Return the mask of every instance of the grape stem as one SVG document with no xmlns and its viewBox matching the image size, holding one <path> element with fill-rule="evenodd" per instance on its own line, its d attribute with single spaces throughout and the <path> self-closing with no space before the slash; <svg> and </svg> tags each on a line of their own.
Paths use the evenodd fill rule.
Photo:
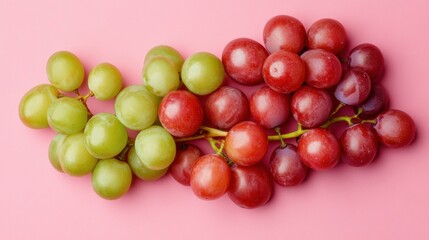
<svg viewBox="0 0 429 240">
<path fill-rule="evenodd" d="M 226 137 L 226 136 L 228 132 L 205 126 L 201 126 L 200 129 L 199 134 L 194 136 L 189 137 L 179 138 L 175 139 L 176 142 L 180 142 L 189 141 L 207 138 L 222 137 Z"/>
</svg>

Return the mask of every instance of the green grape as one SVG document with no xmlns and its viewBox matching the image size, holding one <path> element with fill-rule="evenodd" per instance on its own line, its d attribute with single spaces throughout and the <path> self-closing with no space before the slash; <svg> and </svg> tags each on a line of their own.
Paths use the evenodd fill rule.
<svg viewBox="0 0 429 240">
<path fill-rule="evenodd" d="M 54 130 L 60 133 L 66 134 L 68 135 L 80 132 L 84 129 L 88 119 L 88 112 L 86 106 L 80 101 L 76 99 L 69 97 L 62 97 L 52 102 L 48 109 L 47 115 L 49 126 Z"/>
<path fill-rule="evenodd" d="M 145 64 L 149 62 L 153 57 L 160 56 L 166 57 L 168 59 L 173 62 L 176 68 L 177 72 L 180 72 L 183 64 L 184 60 L 181 54 L 175 49 L 170 46 L 164 45 L 158 45 L 149 50 L 146 55 L 144 60 Z"/>
<path fill-rule="evenodd" d="M 60 172 L 63 172 L 60 161 L 60 154 L 62 146 L 63 141 L 66 137 L 67 135 L 62 134 L 58 133 L 52 140 L 49 146 L 48 156 L 51 164 L 54 168 Z"/>
<path fill-rule="evenodd" d="M 127 144 L 128 138 L 127 131 L 124 125 L 118 120 L 116 116 L 108 113 L 100 113 L 93 116 L 88 122 L 86 126 L 84 131 L 86 142 L 86 146 L 89 152 L 96 158 L 101 159 L 111 158 L 119 154 L 124 148 Z"/>
<path fill-rule="evenodd" d="M 160 178 L 166 174 L 168 170 L 168 167 L 164 169 L 158 170 L 153 170 L 146 167 L 137 155 L 134 147 L 129 150 L 128 155 L 128 162 L 131 168 L 133 173 L 139 178 L 146 181 L 154 181 Z"/>
<path fill-rule="evenodd" d="M 58 151 L 59 157 L 59 161 L 64 172 L 72 176 L 83 176 L 89 173 L 93 170 L 97 163 L 98 159 L 94 157 L 90 154 L 86 148 L 85 143 L 85 137 L 83 133 L 77 133 L 65 137 L 60 145 L 61 145 Z"/>
<path fill-rule="evenodd" d="M 173 161 L 175 157 L 176 151 L 176 145 L 174 140 L 172 136 L 163 128 L 159 126 L 152 126 L 142 131 L 137 135 L 134 146 L 137 154 L 140 159 L 147 168 L 154 170 L 159 170 L 167 168 Z"/>
<path fill-rule="evenodd" d="M 142 130 L 150 126 L 155 122 L 157 118 L 158 106 L 160 102 L 160 98 L 157 97 L 152 94 L 142 85 L 132 85 L 123 89 L 118 95 L 116 99 L 114 107 L 117 117 L 125 127 L 134 130 Z"/>
<path fill-rule="evenodd" d="M 92 174 L 92 184 L 93 188 L 97 194 L 101 197 L 105 199 L 111 200 L 119 198 L 129 191 L 132 181 L 132 172 L 128 164 L 113 158 L 109 159 L 104 159 L 99 161 L 95 167 Z"/>
<path fill-rule="evenodd" d="M 50 56 L 48 60 L 46 68 L 48 79 L 52 84 L 54 86 L 60 90 L 65 91 L 72 91 L 78 89 L 81 85 L 84 79 L 84 68 L 81 62 L 78 57 L 71 53 L 66 51 L 59 51 Z"/>
<path fill-rule="evenodd" d="M 186 59 L 182 67 L 181 76 L 183 82 L 190 92 L 199 95 L 206 95 L 216 90 L 223 82 L 225 74 L 225 71 L 221 60 L 214 55 L 210 53 L 204 52 L 200 52 L 192 55 Z"/>
<path fill-rule="evenodd" d="M 96 99 L 103 100 L 108 100 L 113 98 L 119 93 L 122 88 L 122 77 L 120 71 L 113 65 L 109 63 L 101 63 L 93 68 L 89 74 L 88 79 L 88 86 L 94 95 Z"/>
<path fill-rule="evenodd" d="M 19 106 L 19 115 L 22 122 L 28 127 L 38 129 L 42 128 L 46 128 L 49 126 L 47 116 L 48 109 L 52 102 L 57 99 L 59 93 L 57 89 L 53 86 L 49 84 L 41 84 L 31 89 L 24 95 L 20 101 Z"/>
<path fill-rule="evenodd" d="M 168 93 L 179 88 L 180 84 L 180 77 L 178 72 L 173 62 L 166 58 L 161 56 L 157 56 L 151 58 L 145 65 L 143 69 L 142 77 L 144 84 L 148 91 L 155 95 L 159 97 L 163 97 Z"/>
</svg>

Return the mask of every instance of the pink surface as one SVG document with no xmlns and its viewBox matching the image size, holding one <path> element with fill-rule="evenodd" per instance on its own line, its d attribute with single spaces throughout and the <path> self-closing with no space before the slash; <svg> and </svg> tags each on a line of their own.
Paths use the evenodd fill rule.
<svg viewBox="0 0 429 240">
<path fill-rule="evenodd" d="M 368 0 L 340 1 L 273 1 L 229 1 L 225 0 L 197 1 L 99 1 L 30 1 L 0 0 L 0 67 L 2 86 L 1 102 L 2 118 L 0 184 L 0 239 L 273 239 L 426 239 L 429 235 L 429 162 L 427 150 L 429 144 L 428 133 L 428 96 L 429 16 L 429 1 L 423 0 L 408 1 Z M 209 51 L 219 56 L 227 42 L 238 37 L 249 37 L 261 42 L 263 26 L 268 19 L 278 14 L 288 14 L 300 19 L 307 28 L 319 18 L 330 17 L 341 21 L 348 32 L 350 47 L 367 41 L 379 45 L 385 57 L 386 72 L 382 81 L 391 97 L 391 107 L 404 110 L 414 118 L 418 129 L 417 138 L 411 146 L 400 149 L 382 149 L 374 163 L 364 168 L 354 168 L 342 165 L 325 172 L 314 172 L 301 186 L 287 189 L 276 186 L 273 200 L 264 207 L 253 210 L 240 209 L 226 197 L 213 201 L 203 201 L 194 196 L 191 189 L 180 185 L 170 175 L 155 183 L 134 182 L 130 192 L 120 200 L 109 201 L 99 198 L 92 189 L 89 176 L 78 178 L 58 173 L 51 167 L 47 157 L 47 148 L 54 133 L 49 130 L 36 131 L 23 126 L 18 117 L 18 103 L 22 95 L 35 84 L 46 83 L 45 65 L 48 58 L 54 51 L 66 49 L 81 57 L 87 71 L 100 62 L 110 62 L 120 69 L 127 85 L 140 83 L 140 74 L 145 53 L 154 45 L 169 44 L 177 48 L 186 56 L 198 51 Z M 95 109 L 112 111 L 111 103 L 95 105 Z M 202 143 L 206 152 L 208 144 Z"/>
</svg>

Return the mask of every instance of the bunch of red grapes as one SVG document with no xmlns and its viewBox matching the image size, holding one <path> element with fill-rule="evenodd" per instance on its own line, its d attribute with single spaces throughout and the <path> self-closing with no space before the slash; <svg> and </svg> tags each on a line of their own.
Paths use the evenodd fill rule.
<svg viewBox="0 0 429 240">
<path fill-rule="evenodd" d="M 142 84 L 123 87 L 120 71 L 112 64 L 102 63 L 93 68 L 88 77 L 89 94 L 81 95 L 78 91 L 85 77 L 83 65 L 74 54 L 64 51 L 53 54 L 48 61 L 47 73 L 50 84 L 40 84 L 24 95 L 19 107 L 21 122 L 32 128 L 50 128 L 57 132 L 49 147 L 49 161 L 58 170 L 72 176 L 92 175 L 92 187 L 98 195 L 106 199 L 116 199 L 123 196 L 129 189 L 134 176 L 146 181 L 156 180 L 169 172 L 179 183 L 190 186 L 199 198 L 207 200 L 217 199 L 225 194 L 239 207 L 254 208 L 266 204 L 272 196 L 274 182 L 281 186 L 288 187 L 300 184 L 311 170 L 326 170 L 335 167 L 339 162 L 356 167 L 369 165 L 376 156 L 380 146 L 398 148 L 410 144 L 415 137 L 416 127 L 412 118 L 403 111 L 388 108 L 388 94 L 380 82 L 384 67 L 383 55 L 378 47 L 369 43 L 363 43 L 346 52 L 347 34 L 341 23 L 333 19 L 321 19 L 312 24 L 307 31 L 299 20 L 290 16 L 281 15 L 270 18 L 263 30 L 263 44 L 248 38 L 234 39 L 225 46 L 221 58 L 206 52 L 195 53 L 185 59 L 173 47 L 162 45 L 152 48 L 146 55 L 142 73 Z M 115 99 L 115 114 L 104 113 L 92 114 L 86 102 L 91 97 L 101 100 Z M 205 155 L 192 141 L 205 138 L 214 150 Z M 331 126 L 339 122 L 347 123 L 347 127 L 334 132 Z M 253 86 L 249 99 L 238 86 Z M 268 152 L 271 141 L 278 142 L 273 152 Z M 296 130 L 287 132 L 289 123 L 296 124 Z M 136 131 L 136 138 L 129 138 L 130 131 Z M 76 97 L 69 96 L 74 92 Z"/>
</svg>

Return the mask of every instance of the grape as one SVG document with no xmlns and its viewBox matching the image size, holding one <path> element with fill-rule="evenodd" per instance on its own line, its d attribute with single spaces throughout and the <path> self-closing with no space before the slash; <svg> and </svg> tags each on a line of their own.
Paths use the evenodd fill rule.
<svg viewBox="0 0 429 240">
<path fill-rule="evenodd" d="M 246 166 L 250 166 L 255 164 L 261 161 L 265 155 L 268 149 L 268 144 L 269 144 L 267 135 L 264 130 L 261 126 L 253 122 L 249 121 L 245 121 L 238 124 L 231 128 L 227 135 L 225 139 L 225 144 L 224 149 L 228 157 L 234 162 L 239 165 Z"/>
<path fill-rule="evenodd" d="M 326 90 L 314 88 L 309 86 L 303 86 L 294 93 L 291 100 L 291 111 L 295 120 L 299 123 L 304 127 L 309 128 L 317 127 L 326 121 L 329 117 L 332 110 L 332 100 L 329 94 Z"/>
<path fill-rule="evenodd" d="M 378 147 L 378 143 L 377 136 L 373 129 L 363 124 L 356 124 L 346 129 L 342 134 L 339 141 L 342 151 L 342 158 L 343 162 L 351 166 L 359 167 L 367 165 L 373 161 L 377 153 Z"/>
<path fill-rule="evenodd" d="M 150 49 L 147 53 L 144 60 L 145 64 L 151 61 L 152 58 L 159 56 L 165 57 L 173 63 L 175 67 L 177 72 L 180 72 L 183 64 L 184 60 L 182 56 L 177 50 L 170 46 L 164 45 L 159 45 Z"/>
<path fill-rule="evenodd" d="M 52 102 L 48 109 L 47 116 L 48 122 L 50 127 L 54 130 L 60 133 L 67 134 L 67 135 L 76 133 L 80 132 L 84 129 L 88 119 L 88 111 L 85 105 L 80 101 L 76 99 L 69 97 L 62 97 Z"/>
<path fill-rule="evenodd" d="M 91 172 L 94 168 L 97 163 L 98 159 L 94 157 L 90 154 L 86 148 L 85 143 L 85 137 L 83 133 L 77 133 L 65 137 L 60 146 L 58 152 L 60 160 L 59 161 L 64 172 L 72 176 L 83 176 Z"/>
<path fill-rule="evenodd" d="M 228 43 L 225 47 L 222 54 L 222 61 L 225 67 L 226 72 L 232 79 L 241 84 L 246 85 L 255 85 L 263 81 L 262 72 L 262 67 L 265 60 L 268 56 L 268 53 L 262 45 L 254 40 L 246 38 L 238 38 Z"/>
<path fill-rule="evenodd" d="M 318 88 L 322 88 L 326 89 L 334 86 L 340 81 L 342 73 L 342 68 L 341 63 L 337 57 L 332 53 L 325 50 L 319 49 L 313 49 L 315 50 L 310 50 L 301 55 L 301 57 L 306 67 L 306 77 L 305 82 L 311 86 Z"/>
<path fill-rule="evenodd" d="M 367 118 L 375 116 L 380 113 L 387 107 L 389 100 L 388 95 L 385 89 L 382 85 L 378 83 L 374 83 L 371 87 L 371 90 L 369 95 L 365 101 L 360 105 L 362 112 L 359 116 L 360 117 Z"/>
<path fill-rule="evenodd" d="M 332 168 L 338 163 L 340 156 L 340 147 L 338 142 L 336 138 L 332 133 L 325 129 L 319 128 L 311 129 L 302 135 L 298 143 L 297 150 L 304 164 L 311 168 L 315 170 L 324 170 Z"/>
<path fill-rule="evenodd" d="M 327 18 L 325 19 L 321 19 L 312 24 L 308 30 L 308 45 L 309 49 L 323 49 L 338 55 L 345 49 L 346 43 L 347 38 L 345 29 L 341 23 L 336 20 Z"/>
<path fill-rule="evenodd" d="M 126 127 L 133 130 L 142 130 L 154 124 L 157 119 L 158 107 L 160 102 L 160 98 L 152 94 L 142 85 L 130 85 L 123 89 L 118 95 L 115 102 L 114 106 L 116 115 L 120 122 Z"/>
<path fill-rule="evenodd" d="M 340 83 L 336 86 L 335 93 L 335 97 L 341 102 L 347 105 L 356 106 L 360 104 L 367 99 L 370 93 L 371 87 L 371 81 L 367 73 L 362 70 L 358 69 L 347 69 Z"/>
<path fill-rule="evenodd" d="M 181 144 L 177 150 L 175 158 L 173 162 L 170 166 L 170 173 L 176 181 L 186 186 L 190 186 L 190 177 L 192 169 L 197 159 L 202 156 L 200 149 L 194 145 L 188 144 Z"/>
<path fill-rule="evenodd" d="M 170 92 L 179 88 L 180 84 L 180 79 L 179 74 L 174 63 L 167 58 L 162 56 L 151 57 L 151 60 L 144 65 L 142 76 L 145 87 L 153 94 L 159 97 L 163 97 Z"/>
<path fill-rule="evenodd" d="M 265 87 L 260 88 L 255 92 L 252 95 L 249 102 L 251 115 L 254 121 L 262 126 L 266 128 L 272 128 L 277 127 L 286 122 L 290 115 L 290 101 L 288 96 L 280 93 L 273 90 L 267 86 L 263 86 Z"/>
<path fill-rule="evenodd" d="M 164 169 L 157 170 L 153 170 L 146 167 L 137 155 L 134 147 L 133 147 L 129 150 L 127 160 L 128 158 L 128 163 L 131 168 L 132 172 L 140 179 L 146 181 L 154 181 L 160 178 L 166 174 L 168 170 L 168 167 Z"/>
<path fill-rule="evenodd" d="M 88 78 L 88 86 L 94 95 L 96 99 L 103 100 L 107 100 L 112 99 L 119 93 L 122 88 L 122 77 L 120 71 L 113 65 L 109 63 L 101 63 L 94 67 L 90 72 Z"/>
<path fill-rule="evenodd" d="M 49 146 L 48 154 L 49 160 L 51 164 L 57 171 L 62 172 L 63 172 L 63 170 L 61 166 L 60 159 L 61 148 L 63 141 L 66 137 L 67 135 L 62 134 L 58 133 L 52 140 Z"/>
<path fill-rule="evenodd" d="M 200 95 L 205 95 L 209 94 L 214 91 L 223 83 L 225 72 L 223 65 L 220 59 L 214 55 L 210 53 L 204 52 L 200 52 L 190 55 L 185 61 L 182 67 L 181 78 L 188 90 L 195 94 Z"/>
<path fill-rule="evenodd" d="M 297 53 L 301 52 L 304 48 L 306 44 L 307 40 L 307 35 L 304 27 L 302 23 L 297 19 L 293 17 L 285 15 L 279 15 L 270 19 L 265 25 L 263 31 L 263 37 L 264 43 L 269 52 L 273 53 L 279 50 L 283 50 L 292 52 Z"/>
<path fill-rule="evenodd" d="M 48 109 L 52 102 L 57 99 L 57 97 L 59 94 L 58 90 L 53 86 L 48 84 L 41 84 L 36 86 L 31 89 L 24 95 L 20 101 L 19 106 L 19 116 L 21 121 L 28 127 L 38 129 L 42 128 L 46 128 L 50 125 L 48 125 L 47 115 Z"/>
<path fill-rule="evenodd" d="M 117 118 L 117 117 L 111 114 L 107 113 L 100 113 L 93 116 L 88 122 L 86 126 L 84 131 L 86 142 L 86 146 L 89 152 L 95 157 L 100 159 L 104 159 L 111 158 L 119 154 L 123 150 L 127 143 L 128 139 L 127 130 Z"/>
<path fill-rule="evenodd" d="M 155 170 L 161 170 L 167 168 L 173 161 L 175 157 L 176 151 L 176 145 L 174 140 L 172 136 L 163 128 L 159 126 L 152 126 L 148 128 L 139 132 L 135 140 L 135 144 L 134 145 L 137 155 L 145 166 L 150 169 Z"/>
<path fill-rule="evenodd" d="M 195 195 L 202 199 L 207 200 L 211 200 L 216 199 L 224 195 L 228 189 L 230 183 L 231 175 L 231 171 L 225 159 L 218 155 L 214 154 L 209 154 L 198 158 L 192 169 L 190 180 L 190 185 Z"/>
<path fill-rule="evenodd" d="M 296 146 L 289 144 L 284 147 L 280 146 L 275 149 L 272 154 L 270 160 L 270 167 L 271 173 L 275 182 L 282 186 L 294 186 L 300 183 L 304 180 L 307 175 L 308 169 L 303 163 L 297 151 Z"/>
<path fill-rule="evenodd" d="M 229 129 L 233 126 L 247 119 L 250 115 L 249 108 L 249 102 L 246 96 L 242 91 L 237 88 L 232 87 L 228 86 L 222 86 L 214 92 L 209 95 L 206 100 L 204 106 L 204 115 L 208 120 L 212 124 L 217 127 L 221 129 Z"/>
<path fill-rule="evenodd" d="M 272 180 L 268 171 L 262 163 L 256 165 L 248 167 L 242 166 L 234 166 L 231 170 L 231 181 L 228 193 L 229 198 L 236 204 L 241 207 L 246 208 L 255 208 L 263 205 L 267 203 L 271 197 L 273 189 L 273 185 Z"/>
<path fill-rule="evenodd" d="M 197 132 L 201 126 L 203 121 L 203 110 L 197 97 L 191 93 L 185 90 L 178 90 L 171 92 L 166 96 L 162 100 L 159 107 L 158 112 L 159 119 L 162 125 L 168 132 L 174 136 L 179 137 L 183 137 L 190 136 Z"/>
<path fill-rule="evenodd" d="M 81 85 L 84 79 L 84 68 L 81 62 L 78 57 L 71 53 L 67 51 L 59 51 L 50 56 L 47 63 L 46 68 L 48 79 L 53 86 L 58 89 L 67 92 L 72 91 L 78 89 Z"/>
<path fill-rule="evenodd" d="M 384 67 L 384 59 L 380 49 L 376 46 L 372 44 L 368 43 L 364 43 L 359 45 L 355 47 L 349 52 L 348 57 L 348 66 L 355 68 L 360 68 L 366 72 L 369 76 L 372 81 L 375 82 L 379 80 L 379 76 L 382 74 Z"/>
<path fill-rule="evenodd" d="M 410 144 L 413 140 L 415 136 L 416 132 L 416 127 L 414 122 L 412 118 L 406 113 L 400 110 L 391 109 L 378 115 L 376 119 L 377 121 L 374 127 L 377 133 L 379 141 L 385 146 L 396 148 L 405 146 Z"/>
<path fill-rule="evenodd" d="M 92 174 L 92 184 L 93 188 L 98 195 L 103 198 L 109 200 L 117 199 L 121 197 L 128 192 L 132 182 L 132 172 L 128 164 L 125 162 L 120 161 L 114 158 L 100 160 L 96 165 Z"/>
<path fill-rule="evenodd" d="M 271 54 L 266 60 L 263 66 L 262 72 L 265 83 L 270 87 L 276 91 L 286 94 L 293 92 L 299 88 L 303 83 L 305 79 L 305 64 L 297 54 L 281 50 Z"/>
</svg>

